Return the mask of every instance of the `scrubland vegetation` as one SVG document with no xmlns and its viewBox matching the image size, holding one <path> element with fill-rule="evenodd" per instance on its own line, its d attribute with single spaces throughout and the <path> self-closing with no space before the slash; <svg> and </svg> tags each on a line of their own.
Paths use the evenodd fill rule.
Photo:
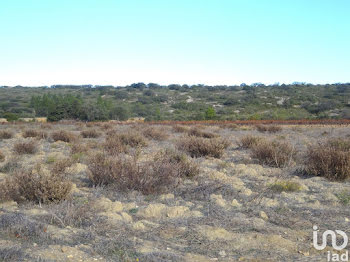
<svg viewBox="0 0 350 262">
<path fill-rule="evenodd" d="M 141 123 L 120 124 L 111 122 L 80 122 L 70 121 L 55 123 L 8 123 L 0 126 L 0 261 L 231 261 L 249 261 L 257 256 L 264 261 L 312 261 L 324 256 L 313 251 L 311 242 L 312 226 L 316 224 L 321 228 L 339 228 L 346 231 L 349 227 L 350 135 L 348 125 L 280 126 L 276 124 L 243 125 L 227 123 L 216 124 L 196 123 L 190 125 L 174 123 L 160 125 Z"/>
<path fill-rule="evenodd" d="M 72 86 L 56 85 L 49 87 L 0 87 L 0 118 L 5 118 L 9 121 L 27 117 L 46 117 L 50 121 L 56 121 L 64 119 L 74 119 L 86 121 L 93 121 L 113 119 L 118 120 L 126 120 L 133 117 L 140 117 L 149 120 L 176 120 L 180 121 L 193 120 L 250 120 L 273 119 L 277 120 L 304 119 L 350 119 L 349 101 L 350 93 L 350 84 L 315 85 L 303 83 L 296 83 L 288 85 L 281 85 L 277 84 L 266 86 L 259 83 L 248 85 L 244 84 L 233 86 L 176 85 L 162 86 L 155 84 L 136 83 L 129 86 L 122 87 L 104 86 Z"/>
</svg>

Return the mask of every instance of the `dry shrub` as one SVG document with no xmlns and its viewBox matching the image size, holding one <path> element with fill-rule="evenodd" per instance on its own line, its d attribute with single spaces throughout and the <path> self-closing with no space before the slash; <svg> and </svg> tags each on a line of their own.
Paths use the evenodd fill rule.
<svg viewBox="0 0 350 262">
<path fill-rule="evenodd" d="M 187 131 L 188 135 L 193 136 L 207 138 L 212 138 L 217 137 L 217 135 L 212 133 L 203 131 L 198 128 L 195 127 L 191 128 L 188 132 Z"/>
<path fill-rule="evenodd" d="M 252 147 L 251 156 L 259 161 L 259 163 L 273 167 L 284 167 L 289 165 L 293 159 L 295 152 L 294 147 L 290 143 L 277 141 L 272 141 L 262 140 Z"/>
<path fill-rule="evenodd" d="M 95 130 L 93 129 L 91 130 L 85 130 L 80 132 L 82 133 L 80 133 L 83 138 L 98 138 L 101 134 Z"/>
<path fill-rule="evenodd" d="M 223 139 L 219 138 L 206 138 L 191 136 L 186 136 L 188 137 L 183 137 L 177 144 L 178 149 L 182 150 L 190 154 L 191 158 L 192 157 L 212 156 L 210 157 L 220 158 L 223 154 L 225 149 L 229 146 L 229 142 Z"/>
<path fill-rule="evenodd" d="M 13 133 L 9 131 L 5 130 L 1 130 L 0 133 L 0 139 L 11 139 L 13 137 Z"/>
<path fill-rule="evenodd" d="M 55 161 L 51 169 L 52 173 L 57 174 L 64 174 L 66 169 L 67 168 L 71 166 L 74 162 L 74 160 L 70 158 L 65 158 L 63 159 L 62 159 Z"/>
<path fill-rule="evenodd" d="M 173 128 L 174 131 L 180 133 L 184 133 L 188 131 L 189 129 L 188 127 L 180 125 L 174 125 Z"/>
<path fill-rule="evenodd" d="M 87 145 L 80 143 L 75 143 L 71 145 L 71 154 L 84 153 L 88 152 L 89 149 Z"/>
<path fill-rule="evenodd" d="M 115 132 L 112 132 L 107 136 L 106 141 L 104 145 L 104 149 L 109 153 L 112 154 L 116 154 L 124 152 L 127 152 L 128 147 L 142 147 L 147 145 L 146 138 L 137 132 L 131 131 L 133 132 L 128 133 L 124 133 L 120 134 Z"/>
<path fill-rule="evenodd" d="M 47 133 L 45 132 L 32 129 L 28 129 L 26 130 L 22 133 L 22 136 L 25 138 L 32 138 L 36 137 L 40 139 L 44 139 L 47 138 Z"/>
<path fill-rule="evenodd" d="M 263 138 L 251 135 L 246 135 L 239 140 L 238 144 L 240 148 L 248 149 L 251 148 L 259 143 L 262 139 Z"/>
<path fill-rule="evenodd" d="M 72 142 L 76 140 L 76 136 L 72 133 L 64 130 L 60 130 L 52 133 L 51 136 L 54 141 L 58 141 L 69 142 L 67 143 Z"/>
<path fill-rule="evenodd" d="M 164 128 L 148 127 L 143 131 L 143 135 L 148 138 L 151 139 L 155 140 L 160 141 L 166 140 L 168 137 L 169 136 Z"/>
<path fill-rule="evenodd" d="M 176 187 L 179 183 L 182 177 L 190 177 L 195 176 L 198 172 L 198 168 L 190 160 L 175 152 L 170 155 L 166 152 L 160 152 L 150 161 L 140 163 L 136 157 L 129 157 L 125 156 L 116 158 L 102 154 L 94 155 L 89 161 L 89 179 L 93 185 L 113 185 L 122 191 L 133 190 L 137 190 L 145 194 L 152 194 L 165 192 L 172 188 Z"/>
<path fill-rule="evenodd" d="M 350 177 L 350 140 L 338 139 L 327 140 L 326 142 L 311 146 L 308 149 L 306 157 L 306 172 L 312 175 L 321 176 L 325 177 L 332 180 L 342 180 L 346 179 Z"/>
<path fill-rule="evenodd" d="M 1 150 L 0 152 L 0 162 L 3 162 L 5 160 L 5 156 Z"/>
<path fill-rule="evenodd" d="M 14 146 L 13 150 L 18 154 L 34 154 L 37 150 L 37 144 L 35 141 L 31 140 L 30 141 L 18 142 L 14 144 Z"/>
<path fill-rule="evenodd" d="M 38 166 L 37 170 L 33 170 L 28 172 L 23 170 L 15 173 L 0 184 L 0 192 L 2 192 L 1 199 L 9 199 L 13 200 L 17 202 L 28 201 L 33 201 L 37 203 L 41 203 L 56 202 L 69 198 L 71 191 L 72 187 L 72 183 L 66 179 L 63 175 L 52 173 L 46 172 L 39 167 Z"/>
<path fill-rule="evenodd" d="M 275 133 L 282 131 L 282 127 L 281 126 L 273 125 L 256 125 L 256 129 L 260 132 L 264 132 Z"/>
</svg>

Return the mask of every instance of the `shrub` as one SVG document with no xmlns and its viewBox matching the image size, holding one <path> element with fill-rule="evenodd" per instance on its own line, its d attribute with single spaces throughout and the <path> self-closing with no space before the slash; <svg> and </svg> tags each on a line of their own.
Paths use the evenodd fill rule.
<svg viewBox="0 0 350 262">
<path fill-rule="evenodd" d="M 86 145 L 79 143 L 75 143 L 71 145 L 71 154 L 81 153 L 85 153 L 88 152 L 88 147 Z"/>
<path fill-rule="evenodd" d="M 259 161 L 260 164 L 262 164 L 274 167 L 284 167 L 290 164 L 294 156 L 295 152 L 293 146 L 286 142 L 270 141 L 262 140 L 254 146 L 252 148 L 251 156 Z"/>
<path fill-rule="evenodd" d="M 198 173 L 198 168 L 190 161 L 179 153 L 172 152 L 169 156 L 168 152 L 161 152 L 156 155 L 153 160 L 141 163 L 136 158 L 126 157 L 127 156 L 117 158 L 108 156 L 101 154 L 94 156 L 89 160 L 89 179 L 93 185 L 111 185 L 116 186 L 120 191 L 137 190 L 145 194 L 161 193 L 175 187 L 179 184 L 181 177 L 192 177 Z"/>
<path fill-rule="evenodd" d="M 3 130 L 1 130 L 0 133 L 0 139 L 11 139 L 13 137 L 13 133 L 9 131 Z"/>
<path fill-rule="evenodd" d="M 189 129 L 188 127 L 180 125 L 174 125 L 173 128 L 174 131 L 180 133 L 184 133 L 188 131 Z"/>
<path fill-rule="evenodd" d="M 238 144 L 240 148 L 242 148 L 246 149 L 251 148 L 259 143 L 262 139 L 263 138 L 251 135 L 246 135 L 239 140 Z"/>
<path fill-rule="evenodd" d="M 344 205 L 349 205 L 350 203 L 350 191 L 344 190 L 340 192 L 341 193 L 336 194 L 336 196 L 340 202 Z"/>
<path fill-rule="evenodd" d="M 260 132 L 265 132 L 274 133 L 282 131 L 282 127 L 275 125 L 256 125 L 256 129 Z"/>
<path fill-rule="evenodd" d="M 38 166 L 38 170 L 26 171 L 20 171 L 15 173 L 10 177 L 0 184 L 0 188 L 2 193 L 2 199 L 10 199 L 18 202 L 27 201 L 33 201 L 37 203 L 41 203 L 56 202 L 67 199 L 69 197 L 72 187 L 72 183 L 66 179 L 63 175 L 52 173 L 45 172 Z"/>
<path fill-rule="evenodd" d="M 149 127 L 143 131 L 143 135 L 148 138 L 153 139 L 158 141 L 162 141 L 167 139 L 168 138 L 168 134 L 166 133 L 165 129 L 161 128 Z"/>
<path fill-rule="evenodd" d="M 338 139 L 327 140 L 326 142 L 311 146 L 308 149 L 306 157 L 306 172 L 311 175 L 322 176 L 332 180 L 343 180 L 350 177 L 350 140 Z"/>
<path fill-rule="evenodd" d="M 160 151 L 155 157 L 156 161 L 160 159 L 163 161 L 167 161 L 170 163 L 175 163 L 177 166 L 178 173 L 179 177 L 186 178 L 184 177 L 191 178 L 199 174 L 199 168 L 197 164 L 192 161 L 194 160 L 189 159 L 186 154 L 182 153 L 181 152 L 169 149 L 164 150 L 166 151 Z"/>
<path fill-rule="evenodd" d="M 104 149 L 109 153 L 112 154 L 116 154 L 124 152 L 127 152 L 128 147 L 142 147 L 147 145 L 145 138 L 143 136 L 136 132 L 124 133 L 120 134 L 114 132 L 109 134 L 107 137 L 104 145 Z"/>
<path fill-rule="evenodd" d="M 181 139 L 177 144 L 178 149 L 182 150 L 190 154 L 191 157 L 196 157 L 209 156 L 217 158 L 219 158 L 223 155 L 224 151 L 229 145 L 228 141 L 225 140 L 220 138 L 210 138 L 212 139 L 206 138 L 190 136 L 189 136 Z"/>
<path fill-rule="evenodd" d="M 214 134 L 209 132 L 201 131 L 200 129 L 196 128 L 191 128 L 187 133 L 189 134 L 187 135 L 193 136 L 207 138 L 213 138 L 218 136 Z"/>
<path fill-rule="evenodd" d="M 0 162 L 3 162 L 5 160 L 5 156 L 1 150 L 0 152 Z"/>
<path fill-rule="evenodd" d="M 33 154 L 35 153 L 37 149 L 37 143 L 31 140 L 32 141 L 17 142 L 14 146 L 14 151 L 18 154 Z"/>
<path fill-rule="evenodd" d="M 22 135 L 25 138 L 32 138 L 36 137 L 42 139 L 48 138 L 47 137 L 47 133 L 45 132 L 39 131 L 32 129 L 28 129 L 30 130 L 25 130 Z"/>
<path fill-rule="evenodd" d="M 65 159 L 61 159 L 54 162 L 52 167 L 51 169 L 53 173 L 58 174 L 64 174 L 65 170 L 73 164 L 73 159 L 69 158 L 63 158 Z"/>
<path fill-rule="evenodd" d="M 280 181 L 273 184 L 271 184 L 269 188 L 273 191 L 280 193 L 283 192 L 293 192 L 300 191 L 302 187 L 298 182 L 288 181 Z"/>
<path fill-rule="evenodd" d="M 76 136 L 72 133 L 64 130 L 60 130 L 60 131 L 53 132 L 51 135 L 52 139 L 55 141 L 72 142 L 75 140 L 76 140 Z"/>
<path fill-rule="evenodd" d="M 85 131 L 81 131 L 81 133 L 80 133 L 83 138 L 98 138 L 101 134 L 95 130 L 83 130 Z"/>
</svg>

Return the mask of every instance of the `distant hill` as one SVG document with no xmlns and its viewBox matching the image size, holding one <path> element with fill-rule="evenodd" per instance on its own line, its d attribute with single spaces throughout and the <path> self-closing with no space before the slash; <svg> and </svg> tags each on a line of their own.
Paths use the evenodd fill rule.
<svg viewBox="0 0 350 262">
<path fill-rule="evenodd" d="M 147 120 L 203 120 L 207 119 L 224 120 L 245 120 L 278 119 L 282 120 L 297 119 L 321 119 L 328 118 L 333 119 L 350 118 L 350 83 L 340 84 L 314 85 L 302 83 L 297 83 L 289 85 L 271 85 L 267 86 L 260 84 L 233 86 L 176 85 L 162 86 L 155 84 L 136 83 L 129 86 L 122 87 L 85 85 L 81 86 L 67 85 L 57 85 L 49 87 L 25 87 L 21 86 L 0 88 L 0 118 L 6 118 L 10 120 L 14 120 L 20 117 L 47 117 L 52 121 L 63 119 L 100 120 L 116 119 L 123 120 L 133 117 L 143 117 Z"/>
</svg>

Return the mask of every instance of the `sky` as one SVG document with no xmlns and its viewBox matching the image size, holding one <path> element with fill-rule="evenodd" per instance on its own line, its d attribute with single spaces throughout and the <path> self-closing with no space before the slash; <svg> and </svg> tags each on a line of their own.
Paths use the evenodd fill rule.
<svg viewBox="0 0 350 262">
<path fill-rule="evenodd" d="M 327 83 L 350 82 L 350 0 L 345 0 L 0 0 L 0 85 L 18 85 L 37 86 L 61 84 L 126 85 L 136 82 L 167 84 L 191 84 L 228 85 L 259 82 L 267 84 L 300 82 L 315 83 Z"/>
</svg>

